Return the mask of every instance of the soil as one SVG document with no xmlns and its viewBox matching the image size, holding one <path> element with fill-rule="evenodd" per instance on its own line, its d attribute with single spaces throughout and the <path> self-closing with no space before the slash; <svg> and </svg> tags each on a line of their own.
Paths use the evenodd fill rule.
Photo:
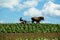
<svg viewBox="0 0 60 40">
<path fill-rule="evenodd" d="M 41 38 L 39 37 L 49 38 L 60 37 L 60 33 L 0 33 L 0 40 L 16 40 L 18 38 L 31 38 L 31 40 L 33 40 L 35 38 Z"/>
</svg>

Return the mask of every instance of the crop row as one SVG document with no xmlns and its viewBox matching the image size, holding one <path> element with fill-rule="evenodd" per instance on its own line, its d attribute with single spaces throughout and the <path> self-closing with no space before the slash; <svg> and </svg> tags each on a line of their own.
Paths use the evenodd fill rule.
<svg viewBox="0 0 60 40">
<path fill-rule="evenodd" d="M 34 38 L 33 40 L 56 40 L 60 40 L 60 38 L 50 38 L 52 39 L 48 38 L 42 38 L 44 37 L 40 38 Z M 31 38 L 18 38 L 15 40 L 32 40 Z"/>
<path fill-rule="evenodd" d="M 29 32 L 33 33 L 38 32 L 42 33 L 51 32 L 60 32 L 60 25 L 56 24 L 0 24 L 0 33 L 31 33 Z"/>
</svg>

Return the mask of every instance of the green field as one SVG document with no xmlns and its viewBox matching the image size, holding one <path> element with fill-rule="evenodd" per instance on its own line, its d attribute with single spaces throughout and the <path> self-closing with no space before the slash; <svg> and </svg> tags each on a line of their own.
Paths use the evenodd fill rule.
<svg viewBox="0 0 60 40">
<path fill-rule="evenodd" d="M 13 24 L 0 24 L 0 40 L 60 40 L 60 24 L 44 24 L 40 23 L 42 24 L 29 23 L 24 24 L 20 23 L 14 23 L 16 24 L 11 23 Z"/>
<path fill-rule="evenodd" d="M 0 24 L 0 33 L 38 33 L 36 32 L 44 33 L 48 33 L 46 32 L 50 33 L 55 32 L 53 33 L 57 32 L 60 32 L 60 24 L 38 24 L 32 23 L 26 24 L 28 23 L 25 24 L 17 23 L 15 24 Z"/>
</svg>

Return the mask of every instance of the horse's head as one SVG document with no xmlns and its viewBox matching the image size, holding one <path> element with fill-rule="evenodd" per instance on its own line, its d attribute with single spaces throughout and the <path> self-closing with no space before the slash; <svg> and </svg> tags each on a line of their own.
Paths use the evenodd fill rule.
<svg viewBox="0 0 60 40">
<path fill-rule="evenodd" d="M 44 17 L 38 17 L 39 19 L 44 20 Z"/>
</svg>

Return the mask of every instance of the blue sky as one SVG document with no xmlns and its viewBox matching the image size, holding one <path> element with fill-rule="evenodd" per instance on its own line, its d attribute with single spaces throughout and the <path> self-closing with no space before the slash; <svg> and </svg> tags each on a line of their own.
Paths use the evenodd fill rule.
<svg viewBox="0 0 60 40">
<path fill-rule="evenodd" d="M 45 20 L 41 22 L 44 23 L 51 23 L 56 24 L 54 23 L 59 24 L 60 24 L 60 0 L 0 0 L 0 23 L 19 23 L 20 22 L 19 19 L 21 16 L 24 20 L 31 21 L 31 17 L 33 17 L 44 16 Z"/>
</svg>

